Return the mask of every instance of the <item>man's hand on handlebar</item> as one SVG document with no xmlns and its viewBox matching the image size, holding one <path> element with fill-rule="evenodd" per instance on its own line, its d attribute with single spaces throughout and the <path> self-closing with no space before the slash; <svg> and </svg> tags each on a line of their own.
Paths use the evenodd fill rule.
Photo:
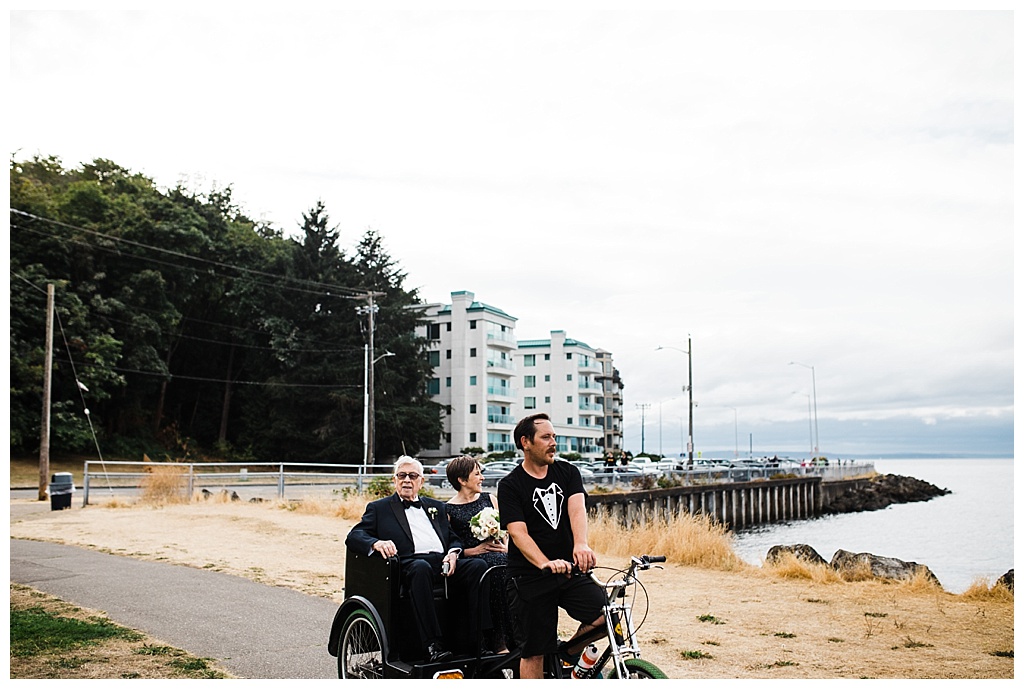
<svg viewBox="0 0 1024 689">
<path fill-rule="evenodd" d="M 574 562 L 580 571 L 585 572 L 590 572 L 596 565 L 596 555 L 592 549 L 586 544 L 579 544 L 574 547 L 573 557 Z"/>
<path fill-rule="evenodd" d="M 554 574 L 563 574 L 566 576 L 571 576 L 573 568 L 573 563 L 566 560 L 556 559 L 544 563 L 541 567 L 542 570 L 547 570 Z"/>
</svg>

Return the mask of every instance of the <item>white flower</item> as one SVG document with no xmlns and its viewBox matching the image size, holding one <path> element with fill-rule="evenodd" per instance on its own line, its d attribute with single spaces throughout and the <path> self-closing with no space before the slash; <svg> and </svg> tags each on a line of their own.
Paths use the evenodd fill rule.
<svg viewBox="0 0 1024 689">
<path fill-rule="evenodd" d="M 436 516 L 437 512 L 437 508 L 435 507 L 429 507 L 427 510 L 431 518 L 437 517 Z"/>
<path fill-rule="evenodd" d="M 498 511 L 491 507 L 486 507 L 478 513 L 473 516 L 470 521 L 470 527 L 473 535 L 482 541 L 492 538 L 501 540 L 505 538 L 505 533 L 500 527 L 500 517 Z"/>
</svg>

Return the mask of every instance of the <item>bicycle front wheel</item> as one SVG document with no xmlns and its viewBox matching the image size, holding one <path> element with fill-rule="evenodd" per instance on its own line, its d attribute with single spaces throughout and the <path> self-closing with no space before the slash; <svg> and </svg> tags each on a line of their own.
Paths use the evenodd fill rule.
<svg viewBox="0 0 1024 689">
<path fill-rule="evenodd" d="M 667 675 L 659 668 L 652 663 L 638 658 L 631 658 L 624 661 L 627 672 L 627 679 L 667 679 Z M 610 669 L 607 679 L 614 679 L 618 678 L 617 670 L 613 665 Z"/>
</svg>

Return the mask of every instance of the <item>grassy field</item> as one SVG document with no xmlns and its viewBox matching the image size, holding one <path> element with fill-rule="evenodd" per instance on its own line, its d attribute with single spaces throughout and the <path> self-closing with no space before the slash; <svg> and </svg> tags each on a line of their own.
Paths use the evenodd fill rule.
<svg viewBox="0 0 1024 689">
<path fill-rule="evenodd" d="M 10 640 L 11 644 L 10 675 L 12 679 L 200 679 L 227 678 L 232 676 L 211 665 L 209 659 L 195 657 L 181 650 L 164 645 L 138 632 L 115 624 L 99 613 L 77 607 L 26 586 L 10 584 Z"/>
<path fill-rule="evenodd" d="M 37 456 L 27 458 L 12 458 L 10 464 L 10 488 L 33 488 L 39 486 L 39 460 Z M 47 483 L 52 474 L 60 472 L 68 472 L 72 473 L 75 485 L 81 486 L 83 480 L 85 457 L 62 457 L 50 459 Z"/>
</svg>

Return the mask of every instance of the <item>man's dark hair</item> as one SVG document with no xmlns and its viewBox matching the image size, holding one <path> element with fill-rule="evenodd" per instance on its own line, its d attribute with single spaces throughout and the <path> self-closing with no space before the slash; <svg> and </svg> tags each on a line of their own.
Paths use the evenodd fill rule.
<svg viewBox="0 0 1024 689">
<path fill-rule="evenodd" d="M 461 490 L 461 484 L 458 479 L 467 480 L 476 467 L 480 465 L 476 459 L 468 455 L 464 455 L 453 459 L 447 464 L 446 473 L 448 480 L 456 491 Z"/>
<path fill-rule="evenodd" d="M 536 432 L 535 421 L 542 420 L 550 421 L 549 416 L 545 413 L 537 413 L 524 418 L 519 421 L 514 431 L 514 441 L 517 448 L 523 450 L 522 438 L 526 437 L 532 442 Z"/>
</svg>

